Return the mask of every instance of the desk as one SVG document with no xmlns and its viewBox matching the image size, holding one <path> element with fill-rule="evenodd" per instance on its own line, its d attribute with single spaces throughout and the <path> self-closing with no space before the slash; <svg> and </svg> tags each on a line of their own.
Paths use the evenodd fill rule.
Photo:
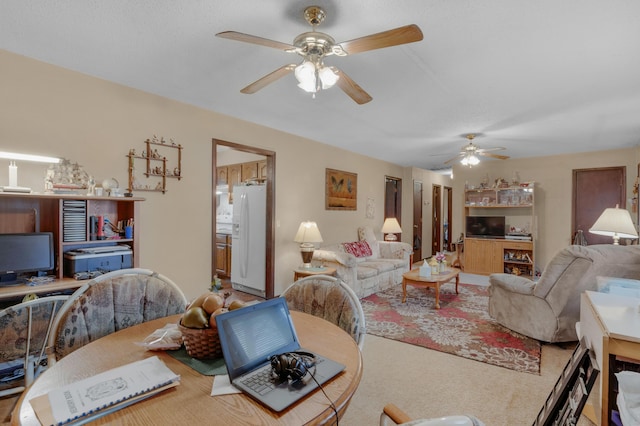
<svg viewBox="0 0 640 426">
<path fill-rule="evenodd" d="M 172 371 L 181 376 L 181 385 L 97 420 L 93 424 L 183 424 L 187 425 L 224 424 L 299 425 L 308 424 L 335 423 L 334 413 L 322 391 L 314 392 L 296 404 L 279 413 L 275 413 L 242 394 L 227 395 L 214 397 L 210 396 L 213 380 L 213 376 L 204 376 L 164 352 L 149 352 L 134 344 L 167 323 L 178 322 L 179 315 L 148 322 L 111 334 L 88 344 L 63 358 L 41 375 L 17 402 L 12 418 L 12 425 L 40 425 L 28 400 L 60 386 L 121 365 L 157 354 Z M 355 341 L 343 330 L 323 319 L 299 312 L 291 311 L 292 317 L 302 346 L 347 365 L 345 371 L 324 385 L 324 390 L 333 401 L 341 418 L 359 384 L 362 374 L 362 356 Z"/>
<path fill-rule="evenodd" d="M 0 287 L 0 301 L 6 301 L 16 299 L 22 299 L 25 295 L 33 293 L 41 295 L 41 294 L 45 294 L 67 292 L 73 292 L 87 282 L 89 280 L 76 280 L 72 278 L 65 278 L 61 279 L 56 279 L 49 283 L 31 286 L 25 284 L 6 286 Z"/>
<path fill-rule="evenodd" d="M 611 399 L 610 388 L 610 376 L 616 356 L 640 361 L 640 315 L 638 311 L 639 299 L 597 292 L 587 291 L 581 295 L 580 324 L 580 334 L 585 340 L 586 345 L 595 352 L 597 367 L 600 371 L 600 383 L 599 398 L 594 399 L 599 406 L 594 407 L 596 418 L 591 420 L 604 426 L 608 425 L 610 421 L 609 413 L 616 402 Z"/>
</svg>

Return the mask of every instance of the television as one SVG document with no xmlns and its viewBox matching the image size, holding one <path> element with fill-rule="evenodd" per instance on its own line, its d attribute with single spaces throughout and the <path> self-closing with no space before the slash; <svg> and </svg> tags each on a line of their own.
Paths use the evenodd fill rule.
<svg viewBox="0 0 640 426">
<path fill-rule="evenodd" d="M 46 271 L 50 271 L 55 268 L 54 261 L 54 252 L 53 233 L 49 232 L 37 232 L 35 233 L 20 233 L 0 234 L 0 286 L 19 283 L 20 275 L 29 273 L 35 275 Z"/>
<path fill-rule="evenodd" d="M 504 216 L 466 216 L 466 236 L 473 238 L 504 238 L 506 229 Z"/>
</svg>

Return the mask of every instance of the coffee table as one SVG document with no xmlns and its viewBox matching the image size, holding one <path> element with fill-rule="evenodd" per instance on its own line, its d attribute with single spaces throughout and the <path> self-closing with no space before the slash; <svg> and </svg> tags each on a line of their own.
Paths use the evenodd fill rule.
<svg viewBox="0 0 640 426">
<path fill-rule="evenodd" d="M 406 303 L 406 288 L 407 284 L 412 285 L 415 287 L 421 287 L 434 288 L 435 290 L 436 309 L 440 309 L 439 298 L 440 289 L 441 285 L 446 283 L 455 278 L 455 290 L 457 295 L 458 293 L 459 277 L 460 269 L 456 268 L 450 268 L 440 273 L 426 277 L 420 276 L 419 271 L 419 267 L 403 274 L 403 280 L 402 284 L 403 290 L 403 296 L 402 303 Z"/>
</svg>

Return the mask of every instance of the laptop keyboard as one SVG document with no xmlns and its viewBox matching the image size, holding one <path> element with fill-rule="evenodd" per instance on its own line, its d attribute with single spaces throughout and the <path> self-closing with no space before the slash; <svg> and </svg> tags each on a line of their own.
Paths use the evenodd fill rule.
<svg viewBox="0 0 640 426">
<path fill-rule="evenodd" d="M 252 374 L 241 379 L 240 382 L 249 388 L 261 395 L 263 395 L 267 393 L 275 388 L 275 384 L 271 377 L 271 367 L 260 369 Z"/>
</svg>

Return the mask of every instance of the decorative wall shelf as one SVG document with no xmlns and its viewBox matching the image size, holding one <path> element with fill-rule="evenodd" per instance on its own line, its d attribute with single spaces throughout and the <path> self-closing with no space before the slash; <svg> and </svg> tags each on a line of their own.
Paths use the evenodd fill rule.
<svg viewBox="0 0 640 426">
<path fill-rule="evenodd" d="M 132 193 L 136 191 L 166 192 L 166 179 L 171 178 L 179 180 L 182 178 L 181 162 L 182 152 L 182 145 L 174 143 L 172 139 L 167 143 L 163 138 L 159 139 L 154 135 L 152 139 L 145 140 L 145 149 L 140 156 L 136 154 L 135 149 L 131 149 L 127 155 L 129 166 L 128 170 L 129 178 L 128 192 Z M 135 160 L 144 160 L 146 167 L 143 173 L 147 178 L 161 178 L 161 181 L 152 187 L 148 185 L 143 186 L 136 182 L 135 171 Z M 167 166 L 168 160 L 166 156 L 160 154 L 159 149 L 166 149 L 164 148 L 176 149 L 177 153 L 176 166 L 172 169 Z"/>
</svg>

